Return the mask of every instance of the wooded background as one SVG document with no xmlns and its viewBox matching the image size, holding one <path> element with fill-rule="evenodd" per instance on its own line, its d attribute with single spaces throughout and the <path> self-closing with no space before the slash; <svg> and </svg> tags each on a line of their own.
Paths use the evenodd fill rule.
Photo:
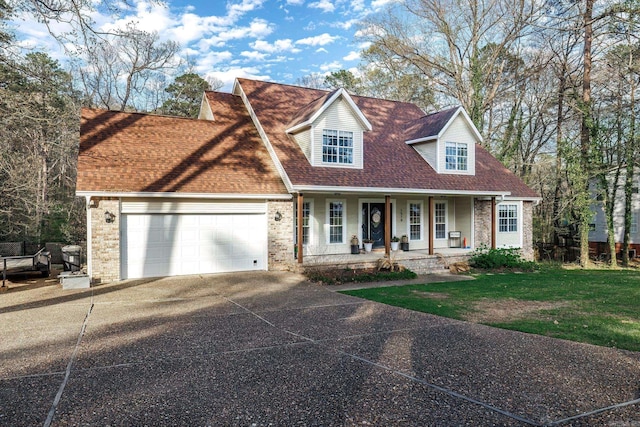
<svg viewBox="0 0 640 427">
<path fill-rule="evenodd" d="M 360 23 L 359 38 L 368 44 L 358 70 L 299 76 L 296 84 L 321 88 L 344 87 L 351 93 L 417 103 L 428 113 L 450 105 L 463 105 L 482 134 L 486 148 L 541 195 L 543 201 L 535 208 L 534 241 L 560 245 L 567 237 L 581 245 L 581 264 L 588 264 L 587 236 L 593 217 L 590 207 L 596 197 L 606 210 L 608 235 L 613 236 L 612 200 L 625 200 L 625 245 L 632 226 L 631 197 L 638 189 L 637 169 L 640 145 L 636 129 L 637 93 L 640 82 L 640 46 L 638 38 L 640 0 L 607 1 L 585 0 L 407 0 L 390 4 L 387 10 Z M 180 57 L 178 44 L 129 26 L 113 33 L 98 33 L 89 15 L 94 8 L 107 7 L 117 14 L 118 1 L 0 0 L 0 240 L 58 241 L 71 242 L 85 239 L 84 201 L 74 197 L 80 106 L 187 116 L 196 116 L 203 90 L 220 88 L 222 82 L 208 81 L 194 73 L 188 61 Z M 62 34 L 51 32 L 67 49 L 69 60 L 62 65 L 42 52 L 26 52 L 16 48 L 6 22 L 16 12 L 32 14 L 43 22 L 69 22 L 74 31 Z"/>
</svg>

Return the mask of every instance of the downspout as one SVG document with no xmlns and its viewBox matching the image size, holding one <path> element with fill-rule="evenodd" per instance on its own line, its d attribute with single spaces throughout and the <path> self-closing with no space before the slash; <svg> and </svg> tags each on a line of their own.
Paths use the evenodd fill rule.
<svg viewBox="0 0 640 427">
<path fill-rule="evenodd" d="M 86 209 L 87 219 L 86 217 L 87 237 L 86 251 L 87 261 L 87 273 L 91 282 L 92 276 L 92 234 L 91 211 L 91 196 L 85 196 L 86 202 Z"/>
</svg>

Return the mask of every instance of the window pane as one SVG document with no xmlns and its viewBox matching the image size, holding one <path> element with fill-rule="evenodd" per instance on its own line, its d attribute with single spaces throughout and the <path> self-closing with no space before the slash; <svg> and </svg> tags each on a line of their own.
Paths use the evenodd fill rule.
<svg viewBox="0 0 640 427">
<path fill-rule="evenodd" d="M 421 240 L 421 230 L 422 226 L 421 221 L 422 221 L 421 208 L 421 204 L 417 203 L 411 203 L 409 210 L 410 232 L 410 236 L 409 236 L 411 240 Z"/>
<path fill-rule="evenodd" d="M 311 202 L 303 202 L 302 215 L 302 226 L 303 244 L 309 244 L 310 226 L 310 208 Z M 298 224 L 297 205 L 296 203 L 295 210 L 295 238 L 294 242 L 298 243 L 297 242 Z"/>
<path fill-rule="evenodd" d="M 445 142 L 445 166 L 446 170 L 453 170 L 466 171 L 468 167 L 468 147 L 466 143 Z"/>
<path fill-rule="evenodd" d="M 349 164 L 353 164 L 353 132 L 324 129 L 323 132 L 323 162 L 328 163 Z"/>
<path fill-rule="evenodd" d="M 446 143 L 446 148 L 445 159 L 446 169 L 449 170 L 455 170 L 456 168 L 456 147 L 455 143 Z"/>
<path fill-rule="evenodd" d="M 446 238 L 446 203 L 435 203 L 435 239 L 442 239 Z"/>
<path fill-rule="evenodd" d="M 518 230 L 517 205 L 500 205 L 498 208 L 498 226 L 499 232 L 517 232 Z"/>
<path fill-rule="evenodd" d="M 329 202 L 329 243 L 343 243 L 343 202 Z"/>
</svg>

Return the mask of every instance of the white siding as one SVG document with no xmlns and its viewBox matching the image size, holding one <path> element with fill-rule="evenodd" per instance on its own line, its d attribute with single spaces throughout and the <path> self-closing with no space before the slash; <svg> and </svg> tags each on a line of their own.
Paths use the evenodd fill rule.
<svg viewBox="0 0 640 427">
<path fill-rule="evenodd" d="M 314 143 L 313 150 L 313 156 L 314 166 L 323 166 L 361 169 L 363 166 L 363 133 L 364 129 L 345 100 L 341 98 L 333 103 L 315 122 L 312 127 L 313 134 L 312 139 Z M 328 129 L 353 132 L 353 155 L 354 165 L 334 164 L 326 164 L 322 163 L 322 138 L 323 129 Z"/>
<path fill-rule="evenodd" d="M 292 136 L 298 144 L 310 163 L 312 163 L 311 152 L 311 130 L 312 129 L 308 128 L 304 130 L 293 135 Z"/>
<path fill-rule="evenodd" d="M 475 149 L 476 139 L 472 129 L 470 128 L 468 123 L 460 113 L 450 125 L 438 141 L 438 173 L 445 173 L 475 175 Z M 445 168 L 445 148 L 446 142 L 453 142 L 468 143 L 468 169 L 466 172 L 462 171 L 447 171 Z"/>
<path fill-rule="evenodd" d="M 422 156 L 433 169 L 438 170 L 437 159 L 437 145 L 438 145 L 436 141 L 432 141 L 430 142 L 425 142 L 413 144 L 414 149 Z"/>
</svg>

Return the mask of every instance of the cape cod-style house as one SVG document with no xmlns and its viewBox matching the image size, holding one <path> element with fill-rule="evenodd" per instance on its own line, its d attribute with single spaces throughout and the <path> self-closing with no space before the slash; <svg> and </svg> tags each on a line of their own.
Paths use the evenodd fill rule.
<svg viewBox="0 0 640 427">
<path fill-rule="evenodd" d="M 191 119 L 87 109 L 82 110 L 77 194 L 87 199 L 88 267 L 91 278 L 104 281 L 159 276 L 253 270 L 292 269 L 319 259 L 349 259 L 352 236 L 357 236 L 359 246 L 368 238 L 379 251 L 389 253 L 392 236 L 407 236 L 410 252 L 428 257 L 451 250 L 468 251 L 483 245 L 494 247 L 519 247 L 527 258 L 532 258 L 532 206 L 540 197 L 482 147 L 482 138 L 463 108 L 457 107 L 427 115 L 413 104 L 351 95 L 343 89 L 327 91 L 238 78 L 231 93 L 205 92 L 199 119 Z"/>
</svg>

